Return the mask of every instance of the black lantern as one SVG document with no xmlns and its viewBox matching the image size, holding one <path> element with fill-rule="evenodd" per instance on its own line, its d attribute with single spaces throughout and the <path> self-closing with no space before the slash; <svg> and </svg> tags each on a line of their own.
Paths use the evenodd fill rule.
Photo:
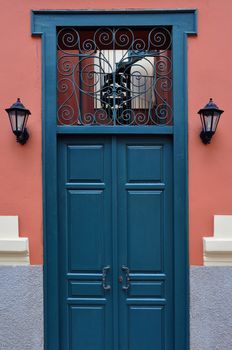
<svg viewBox="0 0 232 350">
<path fill-rule="evenodd" d="M 16 137 L 17 142 L 18 142 L 23 145 L 26 143 L 29 137 L 29 134 L 26 127 L 27 122 L 28 118 L 31 113 L 28 109 L 27 110 L 21 102 L 19 97 L 16 102 L 9 108 L 5 109 L 8 114 L 11 125 L 12 130 Z"/>
<path fill-rule="evenodd" d="M 198 113 L 200 115 L 202 126 L 202 130 L 200 134 L 201 141 L 205 144 L 209 144 L 211 140 L 211 139 L 215 132 L 221 115 L 224 111 L 218 108 L 218 107 L 213 101 L 211 97 L 209 101 L 205 106 L 205 107 L 199 110 Z"/>
</svg>

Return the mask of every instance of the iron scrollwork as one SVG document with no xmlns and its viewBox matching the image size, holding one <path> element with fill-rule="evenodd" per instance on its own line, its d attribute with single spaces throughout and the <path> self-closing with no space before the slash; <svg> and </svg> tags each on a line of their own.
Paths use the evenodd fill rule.
<svg viewBox="0 0 232 350">
<path fill-rule="evenodd" d="M 171 30 L 165 27 L 158 27 L 137 29 L 127 28 L 114 28 L 80 29 L 73 27 L 65 27 L 58 30 L 57 37 L 57 56 L 58 124 L 63 125 L 155 125 L 172 124 L 172 41 Z"/>
</svg>

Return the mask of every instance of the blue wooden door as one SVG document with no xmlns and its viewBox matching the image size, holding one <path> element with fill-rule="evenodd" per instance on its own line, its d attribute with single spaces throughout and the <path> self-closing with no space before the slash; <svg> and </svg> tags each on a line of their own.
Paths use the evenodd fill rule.
<svg viewBox="0 0 232 350">
<path fill-rule="evenodd" d="M 120 350 L 169 350 L 174 348 L 173 335 L 173 292 L 172 269 L 173 263 L 172 248 L 173 244 L 172 215 L 172 153 L 171 140 L 167 138 L 151 137 L 128 137 L 118 139 L 118 240 L 119 244 L 118 255 L 118 272 L 123 278 L 122 286 L 119 285 Z"/>
<path fill-rule="evenodd" d="M 174 329 L 173 314 L 173 268 L 172 179 L 172 138 L 153 136 L 99 136 L 62 137 L 59 141 L 59 165 L 58 169 L 59 181 L 59 287 L 60 309 L 60 342 L 62 350 L 174 350 L 173 333 Z"/>
<path fill-rule="evenodd" d="M 106 350 L 113 349 L 112 322 L 112 269 L 111 204 L 111 144 L 110 139 L 90 138 L 84 138 L 78 137 L 78 139 L 66 139 L 59 144 L 59 238 L 60 314 L 60 338 L 61 348 L 65 350 Z"/>
</svg>

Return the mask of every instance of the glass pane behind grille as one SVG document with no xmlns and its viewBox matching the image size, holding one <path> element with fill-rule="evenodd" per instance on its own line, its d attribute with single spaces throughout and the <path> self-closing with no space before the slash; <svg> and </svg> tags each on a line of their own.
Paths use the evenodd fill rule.
<svg viewBox="0 0 232 350">
<path fill-rule="evenodd" d="M 57 113 L 58 125 L 75 125 L 79 126 L 96 125 L 149 125 L 172 125 L 172 44 L 171 29 L 164 27 L 142 28 L 138 29 L 126 28 L 84 28 L 65 27 L 58 29 L 57 36 L 57 98 L 58 104 Z"/>
</svg>

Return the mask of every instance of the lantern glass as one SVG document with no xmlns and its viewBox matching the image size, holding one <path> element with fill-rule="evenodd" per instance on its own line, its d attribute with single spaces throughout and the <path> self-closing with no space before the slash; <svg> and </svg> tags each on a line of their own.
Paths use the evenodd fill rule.
<svg viewBox="0 0 232 350">
<path fill-rule="evenodd" d="M 214 116 L 213 120 L 212 131 L 215 132 L 219 121 L 220 115 L 218 112 L 214 112 Z"/>
<path fill-rule="evenodd" d="M 204 131 L 208 132 L 211 131 L 212 124 L 213 118 L 213 116 L 211 115 L 204 115 L 204 125 L 203 127 Z"/>
<path fill-rule="evenodd" d="M 9 118 L 11 125 L 12 130 L 15 134 L 16 130 L 16 114 L 15 110 L 8 112 Z"/>
<path fill-rule="evenodd" d="M 13 132 L 17 135 L 23 133 L 25 126 L 27 122 L 28 117 L 28 113 L 25 113 L 25 111 L 17 110 L 13 110 L 9 112 L 9 117 L 12 129 Z"/>
<path fill-rule="evenodd" d="M 18 132 L 23 132 L 25 127 L 25 123 L 27 119 L 27 113 L 26 113 L 23 111 L 17 111 L 17 128 Z"/>
<path fill-rule="evenodd" d="M 204 132 L 213 132 L 213 134 L 216 130 L 220 116 L 220 115 L 221 114 L 216 111 L 207 111 L 207 113 L 202 113 L 201 115 L 202 125 Z"/>
<path fill-rule="evenodd" d="M 13 110 L 9 112 L 9 117 L 11 125 L 12 130 L 16 136 L 20 134 L 23 133 L 24 130 L 27 123 L 27 121 L 29 114 L 24 111 L 17 110 Z"/>
</svg>

